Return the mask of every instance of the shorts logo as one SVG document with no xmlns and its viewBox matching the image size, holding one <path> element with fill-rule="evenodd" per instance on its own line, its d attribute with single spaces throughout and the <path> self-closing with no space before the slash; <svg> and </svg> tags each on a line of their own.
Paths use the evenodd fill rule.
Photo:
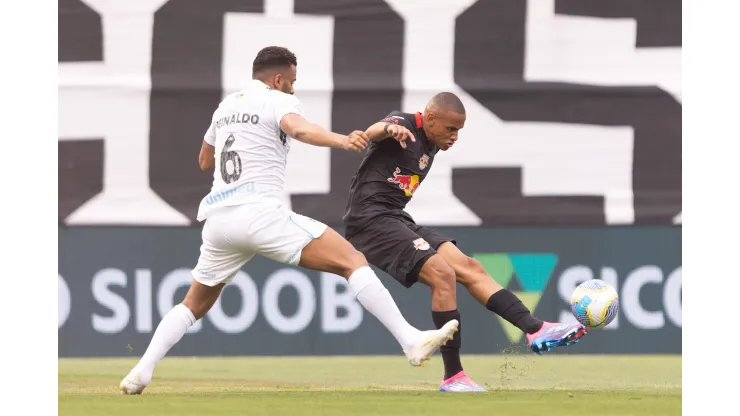
<svg viewBox="0 0 740 416">
<path fill-rule="evenodd" d="M 216 278 L 216 274 L 212 272 L 208 272 L 201 269 L 197 269 L 197 272 L 202 276 L 206 278 L 210 278 L 212 279 Z"/>
<path fill-rule="evenodd" d="M 419 168 L 423 170 L 424 169 L 427 167 L 428 163 L 430 158 L 429 155 L 423 154 L 419 160 Z"/>
<path fill-rule="evenodd" d="M 420 238 L 413 241 L 414 246 L 417 250 L 421 250 L 425 251 L 430 249 L 430 245 L 422 238 Z"/>
</svg>

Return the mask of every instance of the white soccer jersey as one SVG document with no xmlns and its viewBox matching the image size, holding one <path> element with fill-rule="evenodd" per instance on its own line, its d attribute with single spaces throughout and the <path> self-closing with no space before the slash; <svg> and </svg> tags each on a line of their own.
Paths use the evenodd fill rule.
<svg viewBox="0 0 740 416">
<path fill-rule="evenodd" d="M 282 198 L 285 178 L 285 168 L 291 140 L 280 128 L 280 120 L 288 113 L 302 114 L 299 101 L 296 97 L 270 88 L 261 81 L 252 80 L 246 88 L 224 98 L 214 113 L 211 124 L 204 137 L 205 141 L 215 147 L 215 164 L 214 177 L 210 193 L 204 197 L 200 204 L 197 219 L 202 222 L 211 210 L 217 207 L 240 205 L 254 200 L 260 197 L 273 197 Z"/>
</svg>

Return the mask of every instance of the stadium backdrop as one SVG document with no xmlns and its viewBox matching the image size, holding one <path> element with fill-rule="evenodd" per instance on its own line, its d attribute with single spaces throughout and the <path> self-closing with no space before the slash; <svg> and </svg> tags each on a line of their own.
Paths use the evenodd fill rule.
<svg viewBox="0 0 740 416">
<path fill-rule="evenodd" d="M 419 221 L 458 236 L 465 251 L 483 260 L 493 275 L 521 294 L 544 319 L 568 317 L 568 290 L 591 276 L 608 280 L 618 287 L 623 304 L 618 323 L 578 345 L 578 352 L 681 352 L 681 3 L 677 0 L 430 0 L 293 0 L 142 0 L 135 2 L 59 0 L 59 355 L 125 355 L 142 350 L 159 318 L 185 290 L 187 271 L 196 261 L 200 226 L 194 219 L 198 203 L 210 185 L 210 176 L 199 171 L 196 161 L 203 133 L 220 98 L 249 80 L 253 54 L 268 43 L 289 46 L 299 57 L 297 92 L 310 119 L 342 133 L 364 128 L 393 110 L 418 111 L 437 90 L 457 92 L 466 104 L 468 119 L 457 146 L 441 155 L 407 209 Z M 174 354 L 274 354 L 397 353 L 393 340 L 346 295 L 341 279 L 260 260 L 244 268 L 241 283 L 226 290 L 223 299 Z M 293 141 L 288 168 L 285 201 L 294 210 L 340 228 L 350 178 L 362 156 L 338 150 L 315 148 Z M 466 331 L 465 347 L 468 352 L 495 352 L 521 341 L 515 332 L 460 294 L 464 326 L 483 330 Z M 402 289 L 388 278 L 387 285 L 415 325 L 430 326 L 428 294 L 424 288 Z"/>
</svg>

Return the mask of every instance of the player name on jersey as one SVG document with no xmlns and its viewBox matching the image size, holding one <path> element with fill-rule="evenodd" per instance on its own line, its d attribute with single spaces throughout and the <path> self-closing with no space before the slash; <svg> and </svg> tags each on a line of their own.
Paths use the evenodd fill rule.
<svg viewBox="0 0 740 416">
<path fill-rule="evenodd" d="M 216 128 L 221 128 L 228 125 L 240 123 L 245 123 L 258 124 L 260 119 L 258 114 L 241 113 L 237 113 L 230 116 L 226 116 L 214 122 Z"/>
</svg>

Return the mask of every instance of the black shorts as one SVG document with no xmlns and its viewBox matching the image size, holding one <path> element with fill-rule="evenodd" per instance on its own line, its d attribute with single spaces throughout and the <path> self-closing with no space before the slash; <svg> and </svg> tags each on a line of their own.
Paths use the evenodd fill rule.
<svg viewBox="0 0 740 416">
<path fill-rule="evenodd" d="M 383 216 L 373 222 L 362 230 L 351 235 L 348 240 L 356 249 L 364 254 L 369 263 L 389 274 L 407 288 L 411 286 L 418 281 L 418 275 L 422 267 L 429 258 L 436 253 L 436 249 L 444 242 L 451 242 L 456 245 L 455 240 L 428 228 L 420 226 L 405 218 L 398 216 Z"/>
</svg>

